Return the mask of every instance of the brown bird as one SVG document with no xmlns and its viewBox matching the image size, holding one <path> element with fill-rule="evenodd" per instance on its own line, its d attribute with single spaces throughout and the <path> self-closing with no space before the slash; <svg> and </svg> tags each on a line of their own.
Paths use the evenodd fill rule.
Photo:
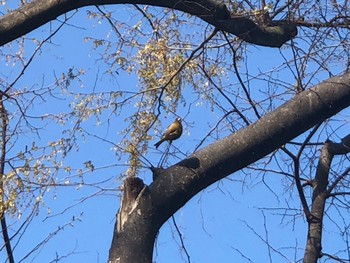
<svg viewBox="0 0 350 263">
<path fill-rule="evenodd" d="M 170 141 L 170 143 L 174 140 L 178 139 L 181 135 L 183 130 L 181 122 L 181 118 L 176 118 L 176 119 L 166 130 L 160 141 L 155 144 L 154 146 L 158 149 L 159 145 L 165 141 Z"/>
</svg>

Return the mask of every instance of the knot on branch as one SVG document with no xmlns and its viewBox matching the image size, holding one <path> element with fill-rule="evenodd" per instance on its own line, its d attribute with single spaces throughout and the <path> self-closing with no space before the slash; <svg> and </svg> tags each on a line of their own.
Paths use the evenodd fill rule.
<svg viewBox="0 0 350 263">
<path fill-rule="evenodd" d="M 165 173 L 165 169 L 160 167 L 153 167 L 153 166 L 150 168 L 153 174 L 153 181 L 154 181 Z"/>
</svg>

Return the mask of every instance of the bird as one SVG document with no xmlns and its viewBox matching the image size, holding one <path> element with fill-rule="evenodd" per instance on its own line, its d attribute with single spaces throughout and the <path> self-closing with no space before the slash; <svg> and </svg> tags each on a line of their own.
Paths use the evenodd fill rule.
<svg viewBox="0 0 350 263">
<path fill-rule="evenodd" d="M 182 129 L 183 131 L 181 120 L 179 117 L 175 119 L 175 120 L 171 125 L 170 124 L 161 138 L 161 140 L 157 142 L 154 146 L 157 148 L 161 145 L 160 144 L 164 142 L 165 141 L 170 141 L 170 143 L 174 140 L 178 139 L 182 134 Z"/>
</svg>

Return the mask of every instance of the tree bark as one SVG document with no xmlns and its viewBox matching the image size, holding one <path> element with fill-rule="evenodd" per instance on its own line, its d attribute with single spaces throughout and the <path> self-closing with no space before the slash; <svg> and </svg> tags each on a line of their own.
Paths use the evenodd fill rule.
<svg viewBox="0 0 350 263">
<path fill-rule="evenodd" d="M 120 208 L 117 217 L 109 258 L 109 262 L 138 262 L 143 263 L 152 262 L 153 247 L 155 238 L 160 226 L 155 223 L 152 202 L 148 186 L 144 185 L 143 180 L 133 177 L 125 179 L 123 186 L 124 193 Z"/>
<path fill-rule="evenodd" d="M 322 234 L 323 218 L 326 200 L 328 196 L 327 193 L 328 180 L 330 168 L 331 163 L 334 156 L 329 149 L 332 142 L 326 142 L 322 149 L 321 154 L 318 165 L 315 178 L 313 184 L 314 189 L 313 193 L 312 202 L 311 216 L 308 220 L 308 229 L 307 242 L 303 262 L 306 263 L 316 263 L 321 256 L 322 246 Z"/>
<path fill-rule="evenodd" d="M 134 4 L 149 5 L 169 8 L 185 12 L 198 17 L 219 29 L 235 35 L 247 42 L 262 46 L 279 47 L 297 35 L 297 27 L 289 21 L 271 21 L 269 24 L 259 25 L 254 22 L 247 16 L 239 16 L 231 15 L 226 6 L 219 1 L 213 0 L 169 0 L 165 1 L 161 0 L 35 0 L 8 14 L 0 18 L 0 46 L 1 46 L 17 38 L 26 34 L 63 14 L 75 9 L 86 6 L 97 5 L 122 4 Z"/>
<path fill-rule="evenodd" d="M 350 105 L 350 72 L 342 76 L 329 79 L 309 90 L 302 92 L 289 101 L 248 127 L 237 132 L 217 142 L 206 147 L 167 169 L 159 168 L 152 168 L 154 179 L 153 183 L 147 188 L 147 202 L 138 202 L 133 205 L 137 208 L 132 210 L 129 215 L 134 220 L 127 220 L 124 224 L 124 229 L 131 229 L 130 234 L 125 231 L 120 234 L 116 222 L 115 234 L 110 251 L 109 261 L 115 263 L 132 262 L 123 259 L 123 253 L 134 253 L 139 260 L 134 262 L 152 262 L 148 252 L 144 255 L 136 250 L 127 251 L 129 246 L 125 246 L 125 241 L 134 243 L 129 245 L 133 249 L 144 246 L 141 242 L 154 245 L 155 234 L 164 222 L 197 193 L 211 184 L 241 169 L 265 156 L 315 125 L 342 110 Z M 130 235 L 135 234 L 135 229 L 141 232 L 137 232 L 143 239 L 138 239 Z"/>
</svg>

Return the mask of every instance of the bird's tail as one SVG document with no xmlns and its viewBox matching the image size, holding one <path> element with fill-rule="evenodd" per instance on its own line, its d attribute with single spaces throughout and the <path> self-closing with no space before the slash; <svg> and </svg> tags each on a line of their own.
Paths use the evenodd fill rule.
<svg viewBox="0 0 350 263">
<path fill-rule="evenodd" d="M 156 148 L 157 149 L 163 141 L 164 140 L 161 140 L 159 141 L 155 144 L 154 145 Z"/>
</svg>

